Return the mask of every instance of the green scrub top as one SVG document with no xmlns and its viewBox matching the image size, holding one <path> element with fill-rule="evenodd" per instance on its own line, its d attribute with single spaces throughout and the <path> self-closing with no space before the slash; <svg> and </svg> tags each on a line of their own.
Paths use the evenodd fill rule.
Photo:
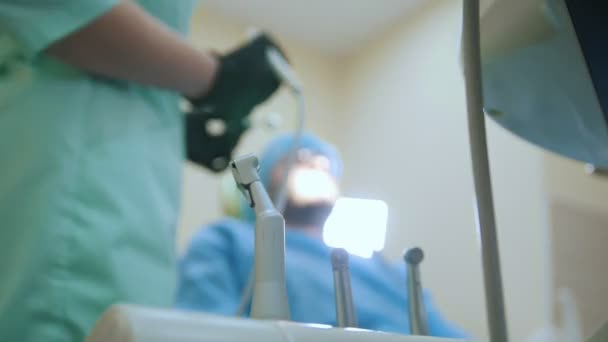
<svg viewBox="0 0 608 342">
<path fill-rule="evenodd" d="M 119 0 L 64 0 L 42 1 L 2 0 L 0 4 L 0 341 L 82 341 L 104 310 L 113 303 L 124 302 L 167 307 L 173 303 L 175 282 L 174 243 L 183 155 L 182 124 L 177 94 L 130 83 L 93 76 L 77 70 L 49 57 L 42 52 L 49 44 L 71 33 L 112 8 Z M 186 32 L 194 5 L 193 1 L 177 0 L 138 1 L 148 12 L 178 31 Z"/>
</svg>

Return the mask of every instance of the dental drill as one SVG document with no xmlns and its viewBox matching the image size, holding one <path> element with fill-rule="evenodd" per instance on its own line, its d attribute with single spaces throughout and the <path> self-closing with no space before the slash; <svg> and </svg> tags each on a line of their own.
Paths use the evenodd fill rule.
<svg viewBox="0 0 608 342">
<path fill-rule="evenodd" d="M 424 254 L 421 248 L 413 248 L 408 250 L 404 254 L 404 260 L 407 266 L 407 281 L 408 303 L 408 308 L 410 328 L 413 335 L 428 335 L 428 324 L 423 299 L 422 289 L 419 266 L 424 258 Z"/>
<path fill-rule="evenodd" d="M 338 327 L 357 327 L 357 319 L 354 305 L 350 280 L 349 267 L 349 256 L 347 250 L 340 248 L 334 248 L 331 252 L 331 261 L 333 272 L 336 308 L 336 318 Z"/>
<path fill-rule="evenodd" d="M 276 75 L 289 90 L 297 103 L 296 118 L 296 125 L 293 134 L 293 141 L 287 156 L 286 168 L 276 192 L 272 194 L 274 199 L 274 204 L 279 213 L 284 211 L 287 201 L 287 185 L 289 170 L 291 170 L 295 164 L 297 155 L 297 150 L 300 139 L 304 131 L 306 119 L 306 103 L 302 83 L 281 52 L 274 48 L 268 48 L 266 52 L 266 57 L 270 66 Z M 252 292 L 254 280 L 252 271 L 248 278 L 247 284 L 241 297 L 236 316 L 244 316 L 252 296 Z M 259 33 L 253 32 L 252 39 Z"/>
<path fill-rule="evenodd" d="M 254 276 L 251 317 L 260 319 L 289 320 L 289 306 L 287 296 L 285 277 L 285 221 L 273 204 L 261 181 L 258 173 L 259 167 L 259 161 L 254 155 L 250 154 L 231 162 L 231 169 L 238 187 L 251 207 L 254 209 L 256 221 L 255 223 Z"/>
</svg>

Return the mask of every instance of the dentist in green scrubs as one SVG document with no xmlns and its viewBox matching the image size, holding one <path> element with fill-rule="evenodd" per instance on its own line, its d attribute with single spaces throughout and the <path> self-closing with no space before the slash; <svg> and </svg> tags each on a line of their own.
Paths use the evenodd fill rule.
<svg viewBox="0 0 608 342">
<path fill-rule="evenodd" d="M 278 82 L 268 67 L 263 52 L 273 42 L 264 38 L 221 57 L 194 49 L 181 36 L 187 32 L 194 3 L 188 0 L 0 0 L 0 342 L 82 341 L 104 310 L 114 303 L 125 302 L 154 306 L 172 306 L 176 279 L 174 241 L 183 160 L 185 155 L 204 156 L 207 146 L 196 143 L 198 127 L 190 128 L 178 108 L 180 97 L 188 98 L 194 107 L 212 103 L 227 119 L 241 117 L 277 90 Z M 195 132 L 186 140 L 184 131 Z"/>
</svg>

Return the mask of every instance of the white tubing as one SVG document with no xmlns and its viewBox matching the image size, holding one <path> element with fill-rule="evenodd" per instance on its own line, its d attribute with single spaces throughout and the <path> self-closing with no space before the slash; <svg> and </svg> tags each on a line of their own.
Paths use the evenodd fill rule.
<svg viewBox="0 0 608 342">
<path fill-rule="evenodd" d="M 288 154 L 286 168 L 281 180 L 281 185 L 273 196 L 275 205 L 278 211 L 282 213 L 284 211 L 287 200 L 287 185 L 288 175 L 296 160 L 299 142 L 304 130 L 306 118 L 306 107 L 305 98 L 303 94 L 303 88 L 302 84 L 293 70 L 280 52 L 274 48 L 267 49 L 267 58 L 275 73 L 289 88 L 297 103 L 297 112 L 296 110 L 297 119 L 296 126 L 294 131 L 292 145 Z"/>
<path fill-rule="evenodd" d="M 282 213 L 284 210 L 287 202 L 288 196 L 287 186 L 289 173 L 297 161 L 297 152 L 300 144 L 300 140 L 304 130 L 306 117 L 306 105 L 304 96 L 302 92 L 298 91 L 299 92 L 292 92 L 297 102 L 297 120 L 296 127 L 294 131 L 292 144 L 289 151 L 285 170 L 287 171 L 283 173 L 279 189 L 274 195 L 274 200 L 276 208 Z"/>
<path fill-rule="evenodd" d="M 302 86 L 300 81 L 297 76 L 283 56 L 277 49 L 273 48 L 269 48 L 266 52 L 268 60 L 274 70 L 275 74 L 277 74 L 287 86 L 291 88 L 292 92 L 301 92 Z"/>
</svg>

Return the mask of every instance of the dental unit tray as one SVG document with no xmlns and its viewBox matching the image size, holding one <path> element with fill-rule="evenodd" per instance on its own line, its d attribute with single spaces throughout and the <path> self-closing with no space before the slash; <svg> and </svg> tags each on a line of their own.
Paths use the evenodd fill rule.
<svg viewBox="0 0 608 342">
<path fill-rule="evenodd" d="M 461 340 L 435 338 L 423 336 L 408 336 L 351 328 L 333 328 L 329 326 L 316 324 L 302 324 L 284 321 L 247 319 L 165 309 L 157 309 L 134 305 L 115 305 L 108 310 L 98 322 L 87 342 L 239 342 L 243 341 L 252 342 L 348 342 L 456 342 Z"/>
<path fill-rule="evenodd" d="M 263 342 L 301 342 L 305 341 L 326 342 L 454 342 L 460 340 L 435 338 L 423 336 L 409 336 L 352 328 L 337 328 L 326 325 L 289 322 L 289 307 L 285 288 L 284 239 L 285 228 L 283 218 L 273 205 L 265 189 L 259 179 L 257 158 L 253 155 L 247 155 L 232 162 L 231 166 L 236 183 L 256 213 L 255 271 L 254 296 L 251 319 L 165 309 L 152 308 L 134 305 L 114 305 L 103 314 L 86 341 L 91 342 L 230 342 L 234 341 Z"/>
</svg>

